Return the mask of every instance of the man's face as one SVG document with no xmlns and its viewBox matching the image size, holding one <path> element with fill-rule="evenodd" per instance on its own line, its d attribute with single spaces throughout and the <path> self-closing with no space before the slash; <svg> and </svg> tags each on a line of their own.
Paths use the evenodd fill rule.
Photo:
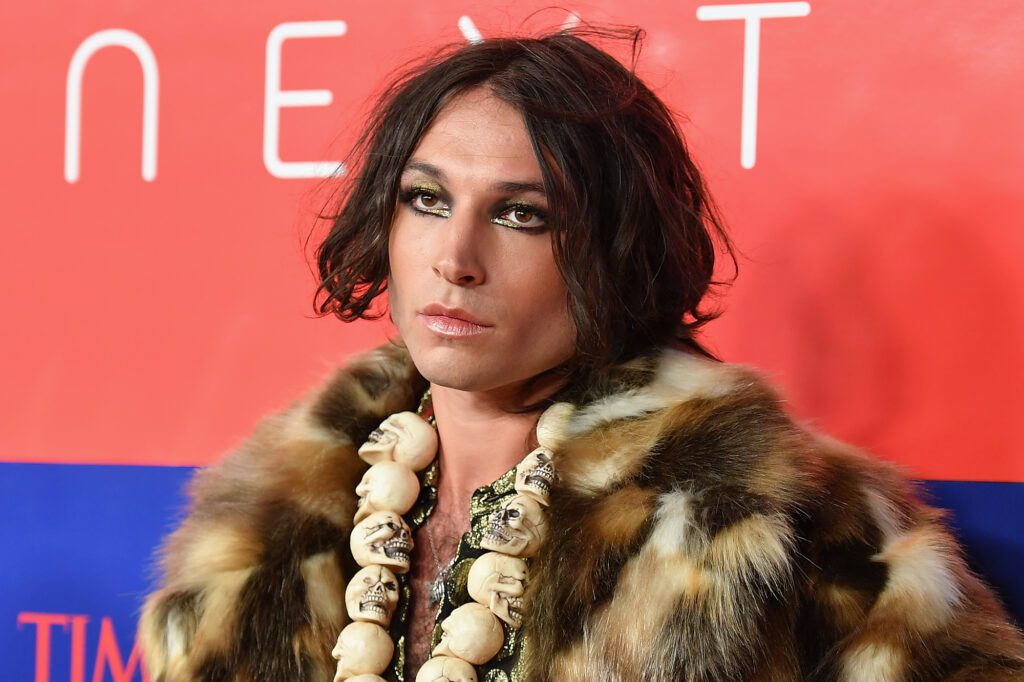
<svg viewBox="0 0 1024 682">
<path fill-rule="evenodd" d="M 421 374 L 434 384 L 467 391 L 484 391 L 509 387 L 571 358 L 575 348 L 575 329 L 568 311 L 566 288 L 555 263 L 550 231 L 545 230 L 543 213 L 548 207 L 541 185 L 541 172 L 520 113 L 482 88 L 475 88 L 450 101 L 422 137 L 401 177 L 400 196 L 389 240 L 390 276 L 388 284 L 391 317 Z M 468 324 L 428 309 L 431 304 L 463 310 L 481 324 Z M 497 183 L 533 183 L 540 191 L 497 187 Z M 536 209 L 516 207 L 516 202 Z"/>
</svg>

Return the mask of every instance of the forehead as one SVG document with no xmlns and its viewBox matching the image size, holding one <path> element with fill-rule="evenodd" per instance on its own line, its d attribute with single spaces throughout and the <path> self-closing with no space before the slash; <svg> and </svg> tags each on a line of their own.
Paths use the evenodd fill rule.
<svg viewBox="0 0 1024 682">
<path fill-rule="evenodd" d="M 451 181 L 488 181 L 511 178 L 540 180 L 541 174 L 522 116 L 515 108 L 496 97 L 484 88 L 474 88 L 456 96 L 439 112 L 420 140 L 411 157 L 440 167 Z"/>
</svg>

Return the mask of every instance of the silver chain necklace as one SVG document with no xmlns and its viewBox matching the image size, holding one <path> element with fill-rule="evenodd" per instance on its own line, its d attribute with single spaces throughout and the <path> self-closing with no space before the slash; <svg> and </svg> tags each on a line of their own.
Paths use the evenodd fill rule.
<svg viewBox="0 0 1024 682">
<path fill-rule="evenodd" d="M 458 554 L 457 550 L 448 564 L 442 567 L 436 547 L 430 524 L 428 523 L 426 527 L 428 538 L 437 572 L 434 580 L 429 582 L 429 600 L 431 609 L 437 607 L 444 599 L 446 588 L 446 582 L 450 574 Z"/>
</svg>

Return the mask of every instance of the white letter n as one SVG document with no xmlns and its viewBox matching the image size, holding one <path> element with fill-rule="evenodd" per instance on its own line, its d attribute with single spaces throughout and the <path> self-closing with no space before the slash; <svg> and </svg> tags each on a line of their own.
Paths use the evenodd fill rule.
<svg viewBox="0 0 1024 682">
<path fill-rule="evenodd" d="M 108 29 L 92 34 L 77 48 L 70 62 L 66 87 L 65 155 L 64 173 L 67 183 L 75 183 L 80 177 L 81 106 L 83 73 L 90 58 L 100 49 L 110 46 L 125 46 L 134 53 L 142 68 L 143 82 L 142 178 L 147 181 L 153 181 L 156 175 L 157 161 L 157 121 L 159 80 L 157 63 L 153 51 L 145 40 L 136 33 L 123 29 Z"/>
</svg>

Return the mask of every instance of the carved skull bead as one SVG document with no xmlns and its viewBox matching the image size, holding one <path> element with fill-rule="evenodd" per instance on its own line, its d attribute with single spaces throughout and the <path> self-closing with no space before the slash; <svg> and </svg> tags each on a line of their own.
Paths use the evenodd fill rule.
<svg viewBox="0 0 1024 682">
<path fill-rule="evenodd" d="M 350 536 L 350 546 L 353 556 L 358 564 L 363 567 L 378 564 L 391 568 L 395 573 L 406 573 L 410 565 L 410 553 L 413 547 L 411 531 L 406 523 L 398 514 L 388 511 L 378 511 L 369 515 L 354 527 Z"/>
<path fill-rule="evenodd" d="M 494 657 L 501 648 L 504 640 L 504 633 L 500 621 L 487 607 L 471 602 L 456 608 L 441 624 L 443 634 L 438 644 L 432 651 L 433 656 L 451 656 L 463 659 L 474 665 L 481 665 Z"/>
<path fill-rule="evenodd" d="M 556 450 L 565 437 L 568 423 L 576 409 L 571 403 L 559 402 L 548 407 L 540 416 L 536 428 L 536 433 L 538 444 L 550 450 Z"/>
<path fill-rule="evenodd" d="M 475 669 L 471 664 L 464 660 L 447 656 L 436 656 L 426 661 L 417 673 L 415 682 L 477 682 L 478 678 Z"/>
<path fill-rule="evenodd" d="M 502 620 L 513 628 L 518 629 L 522 622 L 522 600 L 528 573 L 527 565 L 522 559 L 495 552 L 489 552 L 474 560 L 468 576 L 468 592 L 473 600 L 487 607 Z"/>
<path fill-rule="evenodd" d="M 386 669 L 394 653 L 394 645 L 388 633 L 379 625 L 363 622 L 354 622 L 346 626 L 342 631 L 332 652 L 332 656 L 338 661 L 334 682 L 340 682 L 360 675 L 369 674 L 378 675 Z"/>
<path fill-rule="evenodd" d="M 418 479 L 413 471 L 405 465 L 391 461 L 382 461 L 373 465 L 366 471 L 355 490 L 359 497 L 357 510 L 354 519 L 356 524 L 375 511 L 392 511 L 398 514 L 404 514 L 409 511 L 418 497 L 420 488 Z"/>
<path fill-rule="evenodd" d="M 528 557 L 535 556 L 546 538 L 547 530 L 547 521 L 543 508 L 532 496 L 518 494 L 508 499 L 499 509 L 493 512 L 488 520 L 488 527 L 481 541 L 481 546 L 486 549 L 515 556 Z"/>
<path fill-rule="evenodd" d="M 363 460 L 372 465 L 382 461 L 395 461 L 415 471 L 423 470 L 435 457 L 438 447 L 437 435 L 433 427 L 416 413 L 406 411 L 391 415 L 372 432 L 365 443 L 359 448 L 358 453 Z"/>
<path fill-rule="evenodd" d="M 357 572 L 348 584 L 345 595 L 345 602 L 349 617 L 354 621 L 361 621 L 374 623 L 387 628 L 390 623 L 399 599 L 399 585 L 394 573 L 386 567 L 378 565 L 370 565 Z"/>
<path fill-rule="evenodd" d="M 533 497 L 546 507 L 549 503 L 549 496 L 550 490 L 555 481 L 555 474 L 551 451 L 542 446 L 530 452 L 527 456 L 517 467 L 515 486 L 517 492 Z"/>
</svg>

